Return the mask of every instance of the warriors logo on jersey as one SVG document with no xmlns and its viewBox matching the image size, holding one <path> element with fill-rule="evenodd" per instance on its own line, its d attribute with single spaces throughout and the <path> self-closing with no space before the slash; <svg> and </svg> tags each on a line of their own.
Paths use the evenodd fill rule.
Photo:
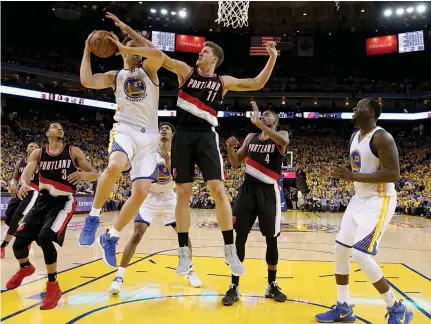
<svg viewBox="0 0 431 324">
<path fill-rule="evenodd" d="M 138 102 L 143 100 L 147 96 L 146 91 L 146 86 L 145 82 L 142 77 L 137 76 L 134 76 L 130 77 L 125 80 L 123 88 L 126 95 L 127 100 L 131 101 L 132 102 Z"/>
<path fill-rule="evenodd" d="M 157 175 L 157 183 L 163 185 L 167 184 L 172 181 L 172 178 L 170 173 L 164 163 L 160 162 L 157 165 L 156 169 Z"/>
<path fill-rule="evenodd" d="M 361 167 L 361 156 L 359 151 L 358 150 L 354 150 L 351 154 L 351 163 L 352 171 L 355 175 L 356 174 L 360 173 Z"/>
</svg>

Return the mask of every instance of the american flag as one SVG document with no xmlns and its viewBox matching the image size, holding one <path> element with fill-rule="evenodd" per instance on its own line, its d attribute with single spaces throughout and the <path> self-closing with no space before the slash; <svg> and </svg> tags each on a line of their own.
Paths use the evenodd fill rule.
<svg viewBox="0 0 431 324">
<path fill-rule="evenodd" d="M 273 42 L 279 43 L 280 41 L 280 37 L 274 36 L 252 36 L 251 39 L 250 55 L 253 56 L 269 56 L 265 46 L 265 43 L 275 41 Z M 280 50 L 277 50 L 278 55 L 280 55 Z"/>
</svg>

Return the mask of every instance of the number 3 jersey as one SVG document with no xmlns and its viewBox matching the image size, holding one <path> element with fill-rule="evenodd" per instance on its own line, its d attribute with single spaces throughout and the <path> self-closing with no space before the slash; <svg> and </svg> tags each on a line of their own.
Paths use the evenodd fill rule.
<svg viewBox="0 0 431 324">
<path fill-rule="evenodd" d="M 40 150 L 39 163 L 39 190 L 43 195 L 44 191 L 55 197 L 60 196 L 68 196 L 75 193 L 75 185 L 69 183 L 67 177 L 78 170 L 74 162 L 71 151 L 72 150 L 72 146 L 68 144 L 64 144 L 62 148 L 58 153 L 54 154 L 49 151 L 49 146 L 42 147 Z"/>
<path fill-rule="evenodd" d="M 261 139 L 261 134 L 255 134 L 247 145 L 247 156 L 245 174 L 245 180 L 262 183 L 271 184 L 277 183 L 281 175 L 282 162 L 286 152 L 282 153 L 279 145 L 269 138 L 265 140 Z"/>
</svg>

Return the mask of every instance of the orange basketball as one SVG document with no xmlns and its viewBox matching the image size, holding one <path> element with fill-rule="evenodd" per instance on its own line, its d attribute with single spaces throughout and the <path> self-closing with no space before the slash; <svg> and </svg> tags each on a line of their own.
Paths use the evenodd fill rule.
<svg viewBox="0 0 431 324">
<path fill-rule="evenodd" d="M 97 56 L 101 58 L 107 58 L 111 56 L 115 53 L 117 48 L 115 44 L 108 39 L 109 34 L 110 35 L 108 31 L 100 30 L 94 33 L 91 37 L 89 41 L 90 47 L 92 52 Z"/>
</svg>

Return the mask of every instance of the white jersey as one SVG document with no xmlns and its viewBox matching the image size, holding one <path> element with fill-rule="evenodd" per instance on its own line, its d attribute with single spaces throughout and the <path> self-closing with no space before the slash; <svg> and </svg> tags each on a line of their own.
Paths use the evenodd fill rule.
<svg viewBox="0 0 431 324">
<path fill-rule="evenodd" d="M 156 178 L 156 182 L 151 185 L 150 190 L 152 192 L 158 193 L 165 192 L 169 191 L 174 189 L 175 185 L 173 178 L 165 164 L 165 161 L 157 151 L 157 165 L 155 171 Z"/>
<path fill-rule="evenodd" d="M 382 168 L 378 157 L 376 156 L 377 152 L 371 150 L 371 142 L 375 132 L 383 128 L 377 126 L 371 130 L 361 138 L 360 135 L 360 131 L 357 131 L 353 138 L 350 148 L 350 153 L 352 172 L 355 174 L 361 173 L 365 174 L 369 173 L 373 173 Z M 394 183 L 372 183 L 354 182 L 354 185 L 356 193 L 359 197 L 373 197 L 371 196 L 385 197 L 396 196 L 395 186 Z"/>
<path fill-rule="evenodd" d="M 158 113 L 159 91 L 158 85 L 153 82 L 141 65 L 139 65 L 132 70 L 128 69 L 123 69 L 118 72 L 115 78 L 115 94 L 118 107 L 113 119 L 120 123 L 128 124 L 142 128 L 149 129 L 158 129 Z"/>
</svg>

